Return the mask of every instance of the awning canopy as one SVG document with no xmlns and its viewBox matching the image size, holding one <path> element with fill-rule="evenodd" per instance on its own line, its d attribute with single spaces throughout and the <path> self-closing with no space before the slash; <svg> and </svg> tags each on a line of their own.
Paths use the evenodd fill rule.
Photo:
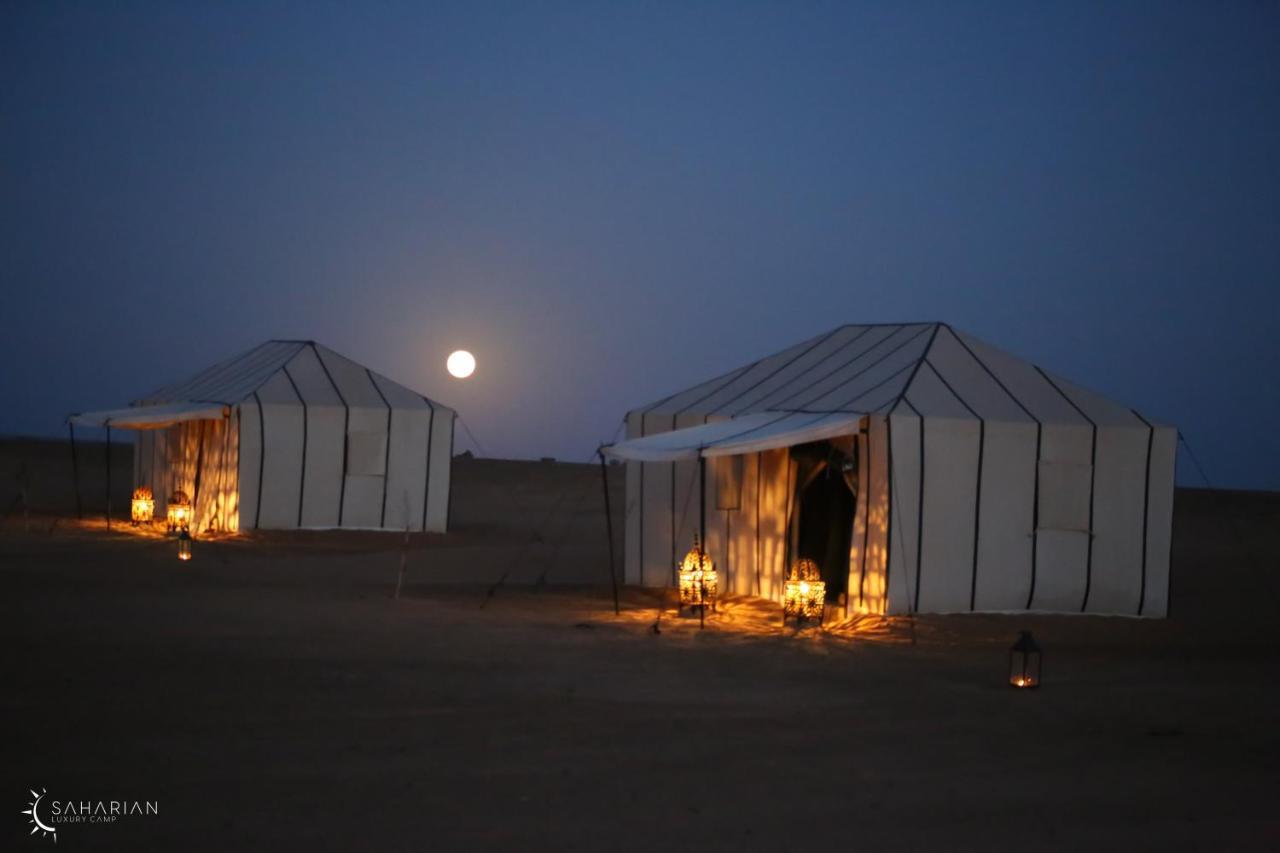
<svg viewBox="0 0 1280 853">
<path fill-rule="evenodd" d="M 72 425 L 142 430 L 164 428 L 179 422 L 210 419 L 218 420 L 230 416 L 230 407 L 220 403 L 170 403 L 165 404 L 134 406 L 118 409 L 83 413 L 70 416 L 68 420 Z"/>
<path fill-rule="evenodd" d="M 604 453 L 615 458 L 633 461 L 658 462 L 744 454 L 848 435 L 857 431 L 863 414 L 844 412 L 823 414 L 788 412 L 760 412 L 728 420 L 680 429 L 651 436 L 623 441 L 603 448 Z"/>
</svg>

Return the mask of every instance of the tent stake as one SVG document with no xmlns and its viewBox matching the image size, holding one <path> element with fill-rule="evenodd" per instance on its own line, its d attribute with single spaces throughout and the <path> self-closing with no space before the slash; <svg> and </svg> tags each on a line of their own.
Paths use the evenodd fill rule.
<svg viewBox="0 0 1280 853">
<path fill-rule="evenodd" d="M 600 459 L 604 499 L 604 504 L 608 545 L 609 567 L 615 613 L 615 617 L 620 614 L 619 596 L 615 566 L 614 543 L 608 477 L 608 465 L 604 455 L 602 445 L 597 451 Z"/>
<path fill-rule="evenodd" d="M 82 506 L 80 492 L 80 483 L 74 429 L 74 425 L 68 421 L 69 436 L 73 474 L 73 479 L 77 520 L 83 520 Z"/>
</svg>

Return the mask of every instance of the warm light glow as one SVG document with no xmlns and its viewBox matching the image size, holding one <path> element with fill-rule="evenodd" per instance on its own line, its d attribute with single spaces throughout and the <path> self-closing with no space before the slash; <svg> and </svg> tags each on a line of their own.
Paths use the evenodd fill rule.
<svg viewBox="0 0 1280 853">
<path fill-rule="evenodd" d="M 476 366 L 476 361 L 473 355 L 465 350 L 457 350 L 450 354 L 447 360 L 446 365 L 448 372 L 456 378 L 467 378 L 474 373 Z"/>
<path fill-rule="evenodd" d="M 191 524 L 193 515 L 193 509 L 190 498 L 182 491 L 177 491 L 169 499 L 167 506 L 167 528 L 171 532 L 188 530 Z"/>
<path fill-rule="evenodd" d="M 179 534 L 178 541 L 178 559 L 184 561 L 188 561 L 192 559 L 192 540 L 188 532 L 184 530 Z"/>
<path fill-rule="evenodd" d="M 784 608 L 784 622 L 787 617 L 822 620 L 825 608 L 825 582 L 821 580 L 820 569 L 814 561 L 807 559 L 800 559 L 791 569 L 784 586 L 783 604 Z"/>
<path fill-rule="evenodd" d="M 131 505 L 131 520 L 134 525 L 149 523 L 153 520 L 154 512 L 154 500 L 152 491 L 149 487 L 143 486 L 134 490 Z"/>
<path fill-rule="evenodd" d="M 695 538 L 694 546 L 684 558 L 678 573 L 680 601 L 681 606 L 705 606 L 713 603 L 718 594 L 718 576 L 713 562 Z"/>
</svg>

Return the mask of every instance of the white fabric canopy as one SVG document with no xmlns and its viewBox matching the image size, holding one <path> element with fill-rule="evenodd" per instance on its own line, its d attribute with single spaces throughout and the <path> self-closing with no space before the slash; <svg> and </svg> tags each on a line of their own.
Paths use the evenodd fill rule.
<svg viewBox="0 0 1280 853">
<path fill-rule="evenodd" d="M 209 419 L 218 420 L 230 416 L 230 407 L 217 403 L 170 403 L 168 404 L 135 406 L 118 409 L 83 413 L 70 416 L 67 420 L 74 425 L 144 430 L 164 428 L 180 422 Z"/>
<path fill-rule="evenodd" d="M 728 420 L 711 423 L 620 442 L 604 448 L 605 454 L 619 459 L 648 462 L 662 462 L 743 454 L 784 447 L 851 434 L 857 431 L 862 414 L 845 412 L 821 414 L 785 412 L 760 412 Z"/>
</svg>

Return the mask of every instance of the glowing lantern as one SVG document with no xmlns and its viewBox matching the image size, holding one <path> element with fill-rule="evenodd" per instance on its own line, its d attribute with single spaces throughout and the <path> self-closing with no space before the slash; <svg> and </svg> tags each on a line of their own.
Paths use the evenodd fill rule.
<svg viewBox="0 0 1280 853">
<path fill-rule="evenodd" d="M 178 534 L 178 559 L 182 561 L 188 561 L 192 559 L 192 540 L 188 531 L 184 529 Z"/>
<path fill-rule="evenodd" d="M 787 617 L 795 617 L 797 621 L 811 619 L 822 620 L 825 607 L 825 582 L 821 579 L 820 567 L 811 559 L 801 559 L 792 566 L 784 586 L 784 625 Z"/>
<path fill-rule="evenodd" d="M 1017 688 L 1037 688 L 1041 681 L 1041 650 L 1029 631 L 1021 631 L 1017 640 L 1010 650 L 1009 673 L 1009 684 Z"/>
<path fill-rule="evenodd" d="M 178 490 L 169 498 L 167 506 L 167 527 L 169 532 L 188 530 L 191 524 L 193 513 L 193 507 L 190 499 L 185 492 Z"/>
<path fill-rule="evenodd" d="M 680 608 L 687 606 L 705 608 L 709 603 L 713 606 L 718 593 L 718 576 L 713 562 L 699 543 L 695 535 L 694 546 L 684 558 L 678 572 L 679 582 Z"/>
<path fill-rule="evenodd" d="M 131 521 L 134 526 L 152 522 L 154 513 L 154 498 L 150 487 L 143 486 L 134 490 L 131 503 Z"/>
</svg>

